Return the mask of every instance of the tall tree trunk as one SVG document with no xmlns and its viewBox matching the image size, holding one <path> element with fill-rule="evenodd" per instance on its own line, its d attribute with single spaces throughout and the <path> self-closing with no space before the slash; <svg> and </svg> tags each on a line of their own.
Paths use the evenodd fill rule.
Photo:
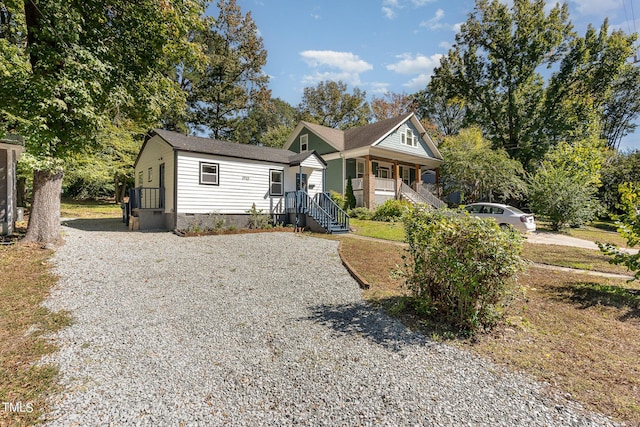
<svg viewBox="0 0 640 427">
<path fill-rule="evenodd" d="M 27 231 L 24 242 L 35 242 L 47 244 L 57 242 L 60 238 L 60 198 L 62 187 L 63 171 L 34 170 L 33 195 L 33 199 Z"/>
</svg>

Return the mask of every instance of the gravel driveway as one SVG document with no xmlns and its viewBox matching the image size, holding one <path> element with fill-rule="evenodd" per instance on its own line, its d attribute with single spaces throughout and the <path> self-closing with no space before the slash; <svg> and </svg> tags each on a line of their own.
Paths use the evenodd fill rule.
<svg viewBox="0 0 640 427">
<path fill-rule="evenodd" d="M 49 360 L 60 366 L 66 391 L 53 400 L 48 425 L 172 425 L 418 425 L 563 426 L 612 425 L 605 417 L 581 411 L 576 405 L 550 397 L 545 386 L 505 370 L 475 356 L 416 334 L 362 301 L 359 288 L 339 262 L 337 242 L 286 233 L 277 233 L 181 238 L 168 233 L 125 232 L 115 221 L 75 221 L 65 228 L 66 244 L 58 249 L 54 259 L 61 281 L 46 303 L 49 308 L 71 310 L 76 322 L 56 336 L 62 349 Z"/>
</svg>

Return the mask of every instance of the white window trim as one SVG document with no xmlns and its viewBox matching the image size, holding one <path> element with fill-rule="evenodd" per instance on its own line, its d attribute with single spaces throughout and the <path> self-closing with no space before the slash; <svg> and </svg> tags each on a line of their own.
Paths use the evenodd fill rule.
<svg viewBox="0 0 640 427">
<path fill-rule="evenodd" d="M 269 192 L 271 196 L 283 196 L 284 194 L 284 172 L 283 170 L 275 169 L 270 169 L 269 174 Z M 280 191 L 278 192 L 274 192 L 273 189 L 273 185 L 275 184 L 279 184 L 280 186 Z M 276 173 L 280 175 L 280 181 L 274 181 L 273 178 L 273 174 Z"/>
<path fill-rule="evenodd" d="M 217 163 L 200 162 L 199 169 L 199 181 L 200 185 L 219 185 L 219 164 Z M 207 172 L 203 172 L 203 166 L 211 166 L 215 167 L 215 173 Z M 204 176 L 208 176 L 215 177 L 215 182 L 205 181 L 203 179 Z"/>
<path fill-rule="evenodd" d="M 153 177 L 153 169 L 154 168 L 150 167 L 148 169 L 148 177 L 147 181 L 150 182 L 152 181 Z"/>
<path fill-rule="evenodd" d="M 365 165 L 364 160 L 358 159 L 356 161 L 356 178 L 362 178 L 364 175 L 365 169 Z M 361 172 L 360 170 L 361 167 Z"/>
<path fill-rule="evenodd" d="M 417 138 L 412 129 L 407 127 L 401 134 L 401 143 L 402 145 L 406 145 L 414 147 L 418 146 Z"/>
<path fill-rule="evenodd" d="M 308 134 L 302 134 L 304 135 L 300 135 L 300 152 L 304 152 L 308 151 Z"/>
</svg>

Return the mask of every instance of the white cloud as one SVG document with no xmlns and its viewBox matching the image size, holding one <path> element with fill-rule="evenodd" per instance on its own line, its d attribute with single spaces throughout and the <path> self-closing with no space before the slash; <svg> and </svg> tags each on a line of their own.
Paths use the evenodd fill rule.
<svg viewBox="0 0 640 427">
<path fill-rule="evenodd" d="M 299 53 L 303 59 L 313 70 L 312 74 L 304 76 L 304 83 L 317 83 L 324 80 L 331 80 L 336 81 L 341 80 L 349 84 L 356 85 L 360 84 L 360 73 L 374 69 L 372 65 L 361 59 L 355 54 L 348 52 L 341 52 L 326 50 L 308 50 Z"/>
<path fill-rule="evenodd" d="M 421 7 L 427 4 L 436 1 L 434 0 L 412 0 L 412 3 L 417 7 Z"/>
<path fill-rule="evenodd" d="M 448 50 L 453 46 L 450 42 L 444 41 L 443 41 L 439 43 L 438 46 L 443 49 Z"/>
<path fill-rule="evenodd" d="M 442 9 L 438 9 L 435 14 L 430 20 L 424 21 L 419 24 L 420 27 L 426 27 L 431 30 L 436 30 L 441 28 L 446 25 L 440 22 L 445 15 L 445 13 Z"/>
<path fill-rule="evenodd" d="M 460 32 L 461 27 L 464 23 L 465 22 L 460 22 L 452 25 L 452 30 L 457 33 Z"/>
<path fill-rule="evenodd" d="M 371 88 L 367 91 L 373 94 L 384 94 L 390 91 L 389 90 L 390 83 L 374 82 L 367 85 Z"/>
<path fill-rule="evenodd" d="M 382 7 L 382 11 L 386 18 L 390 19 L 394 19 L 396 15 L 395 11 L 391 8 L 387 7 Z"/>
<path fill-rule="evenodd" d="M 600 0 L 596 1 L 592 0 L 569 0 L 575 7 L 579 14 L 583 15 L 598 16 L 607 15 L 614 11 L 619 10 L 623 8 L 623 0 Z"/>
<path fill-rule="evenodd" d="M 418 75 L 403 85 L 403 86 L 413 89 L 423 88 L 428 82 L 435 67 L 439 65 L 442 54 L 436 54 L 429 56 L 418 54 L 414 55 L 407 53 L 397 56 L 401 60 L 393 64 L 387 65 L 387 69 L 403 75 Z"/>
</svg>

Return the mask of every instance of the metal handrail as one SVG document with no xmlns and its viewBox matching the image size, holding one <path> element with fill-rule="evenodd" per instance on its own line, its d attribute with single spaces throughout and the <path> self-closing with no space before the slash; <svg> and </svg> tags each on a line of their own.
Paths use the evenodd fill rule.
<svg viewBox="0 0 640 427">
<path fill-rule="evenodd" d="M 130 201 L 129 199 L 130 209 L 164 209 L 164 194 L 165 187 L 138 187 L 130 190 Z"/>
<path fill-rule="evenodd" d="M 420 185 L 419 183 L 418 187 L 418 193 L 430 204 L 434 207 L 438 209 L 446 206 L 446 203 L 439 198 L 433 194 L 431 192 L 424 184 Z"/>
</svg>

